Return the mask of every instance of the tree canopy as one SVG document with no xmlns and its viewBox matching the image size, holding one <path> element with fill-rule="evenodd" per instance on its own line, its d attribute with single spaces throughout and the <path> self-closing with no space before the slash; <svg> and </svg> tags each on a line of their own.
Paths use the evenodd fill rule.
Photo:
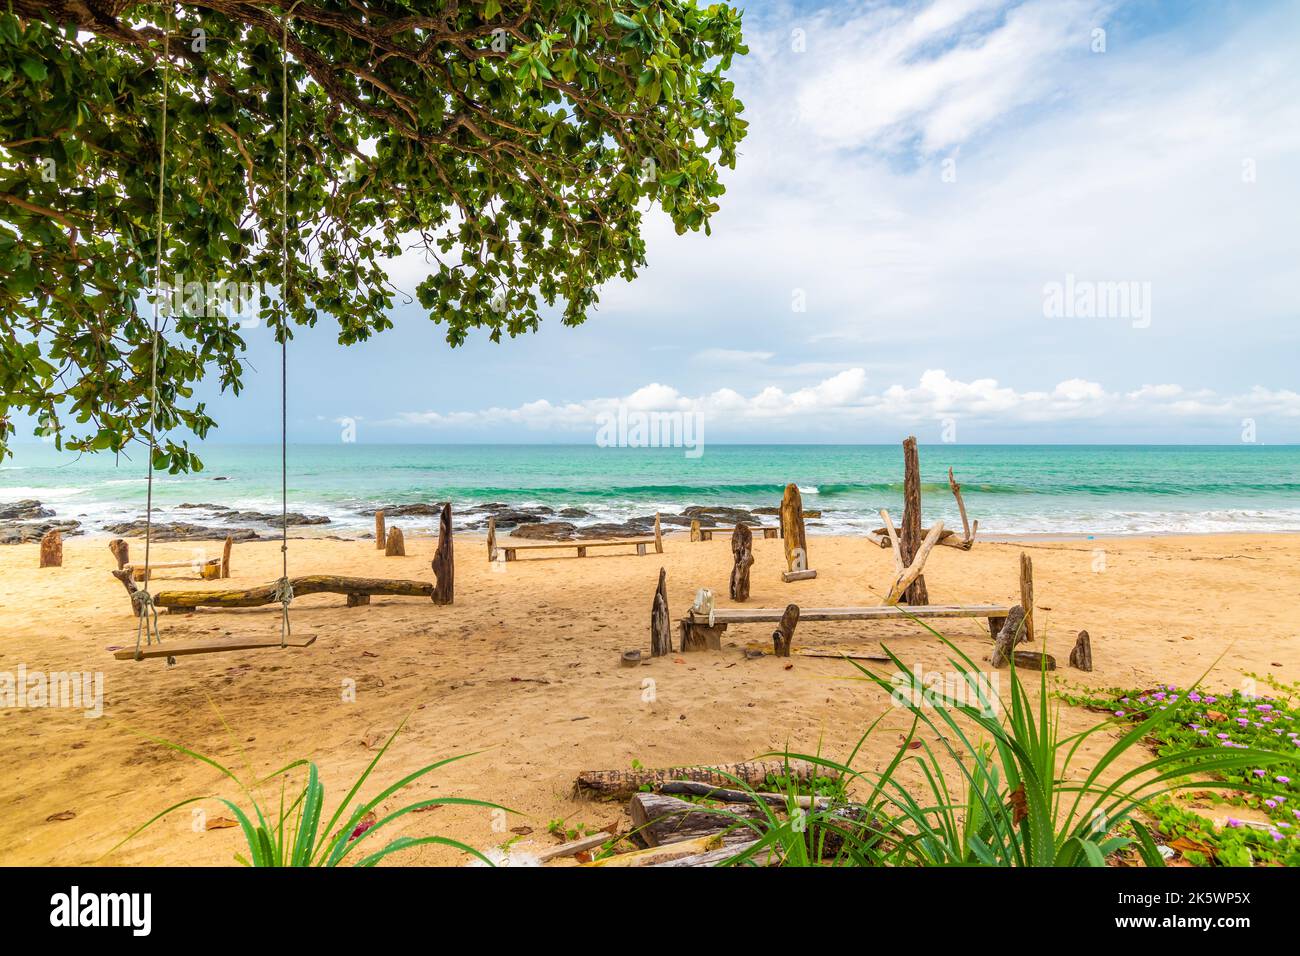
<svg viewBox="0 0 1300 956">
<path fill-rule="evenodd" d="M 38 432 L 73 450 L 120 452 L 148 428 L 157 199 L 163 165 L 162 285 L 201 292 L 167 297 L 158 355 L 156 425 L 160 434 L 179 428 L 203 437 L 215 424 L 193 389 L 208 374 L 238 394 L 245 373 L 240 323 L 217 289 L 254 290 L 253 318 L 282 337 L 328 316 L 337 322 L 339 343 L 352 344 L 390 327 L 395 295 L 384 262 L 413 245 L 428 252 L 429 271 L 417 287 L 418 302 L 454 347 L 481 328 L 495 341 L 537 329 L 543 307 L 561 305 L 565 325 L 584 322 L 606 281 L 633 278 L 645 261 L 641 219 L 648 206 L 659 205 L 680 232 L 705 228 L 723 190 L 718 167 L 732 165 L 746 125 L 726 71 L 743 47 L 740 13 L 722 3 L 700 8 L 693 0 L 324 0 L 139 4 L 117 0 L 9 1 L 0 19 L 0 451 L 9 451 L 15 410 L 34 416 Z M 161 440 L 154 464 L 177 472 L 201 465 L 184 440 Z M 288 282 L 281 288 L 282 256 L 288 254 Z M 280 177 L 287 156 L 287 204 Z"/>
</svg>

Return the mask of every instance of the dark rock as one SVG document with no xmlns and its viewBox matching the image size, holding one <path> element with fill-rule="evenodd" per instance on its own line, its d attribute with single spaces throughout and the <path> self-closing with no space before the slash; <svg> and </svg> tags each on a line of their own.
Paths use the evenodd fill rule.
<svg viewBox="0 0 1300 956">
<path fill-rule="evenodd" d="M 60 521 L 0 522 L 0 545 L 31 543 L 38 542 L 49 531 L 56 530 L 66 537 L 86 533 L 81 528 L 81 522 L 74 520 L 58 520 Z"/>
<path fill-rule="evenodd" d="M 412 503 L 411 504 L 395 505 L 386 506 L 381 509 L 372 508 L 361 511 L 362 515 L 374 515 L 378 510 L 382 510 L 387 518 L 409 516 L 430 516 L 435 517 L 441 514 L 443 504 Z"/>
<path fill-rule="evenodd" d="M 0 506 L 0 520 L 32 520 L 54 516 L 55 512 L 42 506 L 40 501 L 33 499 L 25 499 Z"/>
<path fill-rule="evenodd" d="M 221 516 L 226 520 L 264 523 L 277 528 L 281 527 L 281 515 L 254 511 L 227 511 Z M 305 515 L 300 513 L 290 512 L 284 516 L 284 522 L 290 526 L 322 525 L 330 523 L 331 519 L 325 516 L 313 515 Z"/>
<path fill-rule="evenodd" d="M 227 506 L 209 503 L 182 503 L 176 506 L 179 509 L 199 509 L 213 511 L 230 511 L 231 509 Z"/>
<path fill-rule="evenodd" d="M 700 520 L 703 525 L 707 526 L 708 522 L 734 526 L 736 522 L 744 521 L 748 522 L 752 521 L 752 513 L 743 509 L 719 506 L 711 507 L 695 506 L 685 508 L 683 513 L 689 518 Z"/>
<path fill-rule="evenodd" d="M 575 507 L 565 508 L 558 512 L 559 517 L 574 518 L 589 517 L 592 515 L 587 510 Z"/>
<path fill-rule="evenodd" d="M 158 541 L 219 540 L 229 535 L 236 541 L 251 540 L 259 538 L 258 532 L 249 528 L 232 529 L 223 527 L 211 527 L 179 522 L 154 522 L 152 529 L 152 540 Z M 143 537 L 147 525 L 143 519 L 106 526 L 104 530 L 114 535 Z"/>
<path fill-rule="evenodd" d="M 530 522 L 520 526 L 512 533 L 513 537 L 534 539 L 557 540 L 572 540 L 576 527 L 570 522 Z"/>
<path fill-rule="evenodd" d="M 618 523 L 601 523 L 578 528 L 576 532 L 576 538 L 585 540 L 631 537 L 641 537 L 646 535 L 646 531 L 632 522 Z"/>
</svg>

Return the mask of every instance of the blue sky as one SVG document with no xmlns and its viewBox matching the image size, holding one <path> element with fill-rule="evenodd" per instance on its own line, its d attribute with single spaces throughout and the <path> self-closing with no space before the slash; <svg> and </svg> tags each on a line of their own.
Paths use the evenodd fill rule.
<svg viewBox="0 0 1300 956">
<path fill-rule="evenodd" d="M 649 265 L 636 281 L 607 287 L 597 314 L 577 330 L 551 322 L 535 335 L 494 346 L 481 337 L 453 351 L 415 303 L 395 309 L 396 328 L 359 347 L 339 348 L 328 324 L 301 332 L 291 346 L 291 436 L 296 441 L 337 441 L 341 418 L 354 420 L 358 442 L 592 441 L 597 413 L 612 406 L 697 412 L 711 441 L 892 441 L 909 432 L 935 442 L 946 425 L 963 442 L 1237 442 L 1249 418 L 1261 442 L 1300 441 L 1300 236 L 1300 69 L 1300 3 L 1096 2 L 1092 0 L 936 0 L 906 3 L 746 4 L 748 56 L 734 71 L 751 128 L 710 236 L 677 236 L 661 214 L 648 217 Z M 238 398 L 208 394 L 221 441 L 272 441 L 278 433 L 278 352 L 265 329 L 251 329 L 249 388 Z M 1047 315 L 1051 285 L 1121 283 L 1133 298 L 1117 316 Z M 427 267 L 415 256 L 391 264 L 396 285 L 409 290 Z"/>
</svg>

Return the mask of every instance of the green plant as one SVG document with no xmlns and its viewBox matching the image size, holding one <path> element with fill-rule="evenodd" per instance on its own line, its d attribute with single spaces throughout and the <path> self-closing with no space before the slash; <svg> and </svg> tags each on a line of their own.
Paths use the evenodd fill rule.
<svg viewBox="0 0 1300 956">
<path fill-rule="evenodd" d="M 246 336 L 224 302 L 230 289 L 251 300 L 238 319 L 257 318 L 280 334 L 333 317 L 340 345 L 353 345 L 392 327 L 395 292 L 385 261 L 416 241 L 429 264 L 414 297 L 454 347 L 479 328 L 493 341 L 536 331 L 545 313 L 575 327 L 594 312 L 600 290 L 617 279 L 632 280 L 645 264 L 644 215 L 656 206 L 680 233 L 709 229 L 746 126 L 730 74 L 734 57 L 745 54 L 739 10 L 725 4 L 504 0 L 451 4 L 303 4 L 178 5 L 113 4 L 110 17 L 93 4 L 8 0 L 0 11 L 0 456 L 7 454 L 22 411 L 61 448 L 121 452 L 150 425 L 150 311 L 144 297 L 155 283 L 182 288 L 159 337 L 156 414 L 162 439 L 155 456 L 160 470 L 197 470 L 201 463 L 177 431 L 203 436 L 216 424 L 197 382 L 211 379 L 238 395 L 244 385 Z M 204 50 L 195 50 L 189 28 L 202 22 Z M 154 225 L 161 180 L 163 237 Z"/>
<path fill-rule="evenodd" d="M 1280 697 L 1261 697 L 1241 690 L 1213 693 L 1196 688 L 1182 689 L 1167 683 L 1151 689 L 1114 689 L 1102 695 L 1095 692 L 1061 696 L 1072 703 L 1112 713 L 1119 722 L 1144 722 L 1154 713 L 1166 714 L 1165 720 L 1151 730 L 1146 742 L 1164 757 L 1182 754 L 1227 751 L 1270 752 L 1274 757 L 1267 772 L 1262 764 L 1226 768 L 1219 775 L 1223 787 L 1191 794 L 1197 802 L 1189 808 L 1172 799 L 1155 801 L 1148 809 L 1163 833 L 1178 841 L 1184 859 L 1197 864 L 1248 865 L 1252 862 L 1300 866 L 1300 712 L 1293 702 L 1294 686 L 1253 675 L 1281 692 Z M 1217 804 L 1254 811 L 1268 818 L 1267 825 L 1228 817 L 1226 825 L 1218 827 L 1191 810 Z"/>
<path fill-rule="evenodd" d="M 405 814 L 435 806 L 457 805 L 506 810 L 495 804 L 469 798 L 437 797 L 405 805 L 376 820 L 373 812 L 383 801 L 433 770 L 475 754 L 462 754 L 422 767 L 386 788 L 372 798 L 355 806 L 340 829 L 335 828 L 405 724 L 403 720 L 352 786 L 322 828 L 321 824 L 326 794 L 315 763 L 299 759 L 250 785 L 218 761 L 172 742 L 152 737 L 146 738 L 217 769 L 240 787 L 251 808 L 247 811 L 229 799 L 214 795 L 193 797 L 172 805 L 143 824 L 110 850 L 110 854 L 161 819 L 181 808 L 205 799 L 216 799 L 234 814 L 246 841 L 247 853 L 234 857 L 243 865 L 257 867 L 339 866 L 366 840 Z M 401 836 L 355 862 L 356 866 L 372 866 L 391 854 L 423 845 L 445 845 L 473 856 L 491 866 L 491 862 L 477 850 L 461 842 L 442 836 L 413 837 Z M 272 819 L 254 791 L 277 778 L 280 782 L 279 806 Z M 305 766 L 307 776 L 300 790 L 285 804 L 290 774 Z"/>
<path fill-rule="evenodd" d="M 865 791 L 846 820 L 847 807 L 826 801 L 804 811 L 790 794 L 783 817 L 765 806 L 766 824 L 756 842 L 727 862 L 737 864 L 755 861 L 768 849 L 778 850 L 785 865 L 822 864 L 828 847 L 833 865 L 1102 866 L 1110 855 L 1132 846 L 1148 866 L 1162 866 L 1162 856 L 1137 813 L 1163 795 L 1187 788 L 1215 789 L 1239 786 L 1222 776 L 1277 763 L 1280 755 L 1247 747 L 1228 750 L 1176 749 L 1121 772 L 1116 762 L 1171 721 L 1170 711 L 1156 711 L 1128 729 L 1121 719 L 1107 719 L 1077 734 L 1062 735 L 1058 711 L 1050 710 L 1046 670 L 1040 671 L 1036 706 L 1012 664 L 1009 702 L 997 697 L 973 660 L 937 631 L 926 628 L 954 654 L 948 659 L 960 679 L 954 692 L 928 686 L 886 647 L 886 652 L 899 673 L 887 677 L 851 660 L 861 679 L 882 690 L 913 718 L 902 746 L 881 773 L 855 771 L 852 763 L 885 714 L 870 725 L 844 763 L 790 751 L 769 755 L 809 761 L 838 776 L 846 787 L 857 782 Z M 1071 774 L 1080 748 L 1098 732 L 1126 729 L 1085 774 Z M 900 770 L 909 763 L 921 772 L 919 796 L 902 784 Z M 937 746 L 916 737 L 922 727 L 934 732 Z M 960 788 L 950 789 L 948 773 L 955 772 Z"/>
</svg>

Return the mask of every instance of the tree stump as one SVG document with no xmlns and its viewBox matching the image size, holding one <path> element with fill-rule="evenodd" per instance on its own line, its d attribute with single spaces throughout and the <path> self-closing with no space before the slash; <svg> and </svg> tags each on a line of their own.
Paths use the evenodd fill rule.
<svg viewBox="0 0 1300 956">
<path fill-rule="evenodd" d="M 651 656 L 656 657 L 668 655 L 672 652 L 671 627 L 666 588 L 666 570 L 661 566 L 656 590 L 652 602 L 652 609 L 650 625 L 651 631 Z"/>
<path fill-rule="evenodd" d="M 454 562 L 452 536 L 451 506 L 449 502 L 444 505 L 440 516 L 438 545 L 432 563 L 432 568 L 436 581 L 432 597 L 433 603 L 440 605 L 451 605 L 454 599 Z"/>
<path fill-rule="evenodd" d="M 130 563 L 129 552 L 129 545 L 124 539 L 116 538 L 109 542 L 109 547 L 114 557 L 117 562 L 118 570 L 123 569 L 126 565 Z"/>
<path fill-rule="evenodd" d="M 380 550 L 384 550 L 386 546 L 385 521 L 383 509 L 375 512 L 375 534 L 376 548 Z"/>
<path fill-rule="evenodd" d="M 697 542 L 701 540 L 701 532 L 700 521 L 697 519 L 692 519 L 690 525 L 690 542 Z"/>
<path fill-rule="evenodd" d="M 916 437 L 910 436 L 903 442 L 904 458 L 904 511 L 900 539 L 900 556 L 905 567 L 910 567 L 922 545 L 923 539 L 921 503 L 921 481 Z M 919 574 L 904 592 L 902 603 L 909 605 L 928 605 L 928 593 L 924 576 Z"/>
<path fill-rule="evenodd" d="M 393 527 L 388 530 L 385 551 L 385 556 L 405 556 L 404 539 L 401 529 L 397 527 Z"/>
<path fill-rule="evenodd" d="M 41 538 L 40 547 L 39 567 L 43 568 L 48 567 L 61 567 L 63 558 L 62 535 L 58 530 L 50 530 Z"/>
<path fill-rule="evenodd" d="M 1085 630 L 1081 630 L 1078 634 L 1076 643 L 1069 656 L 1068 662 L 1071 667 L 1090 673 L 1093 669 L 1093 661 L 1089 633 Z"/>
<path fill-rule="evenodd" d="M 805 525 L 800 492 L 795 483 L 790 483 L 786 487 L 780 509 L 780 516 L 784 550 L 787 563 L 787 572 L 783 573 L 783 580 L 788 583 L 792 581 L 810 579 L 816 577 L 816 572 L 810 569 L 807 548 Z"/>
<path fill-rule="evenodd" d="M 1001 629 L 995 639 L 994 649 L 992 655 L 992 667 L 999 668 L 1006 666 L 1011 656 L 1014 646 L 1027 640 L 1025 636 L 1023 625 L 1025 617 L 1023 608 L 1017 605 L 1010 609 Z"/>
<path fill-rule="evenodd" d="M 792 640 L 799 619 L 800 609 L 796 604 L 789 604 L 783 614 L 777 628 L 773 633 L 774 653 L 776 657 L 790 657 Z"/>
<path fill-rule="evenodd" d="M 734 530 L 731 541 L 731 549 L 733 553 L 734 564 L 730 580 L 730 596 L 733 601 L 742 602 L 749 598 L 750 590 L 750 567 L 754 564 L 752 534 L 745 523 L 739 522 Z"/>
</svg>

